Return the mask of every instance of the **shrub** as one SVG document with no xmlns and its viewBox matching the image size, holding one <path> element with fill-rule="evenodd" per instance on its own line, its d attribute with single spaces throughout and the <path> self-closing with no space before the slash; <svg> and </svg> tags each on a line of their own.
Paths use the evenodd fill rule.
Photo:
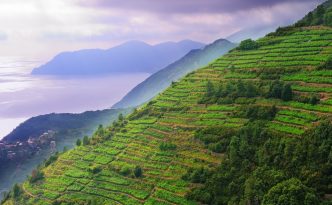
<svg viewBox="0 0 332 205">
<path fill-rule="evenodd" d="M 83 141 L 83 145 L 89 145 L 90 144 L 90 140 L 88 136 L 84 136 Z"/>
<path fill-rule="evenodd" d="M 318 67 L 318 70 L 323 70 L 324 69 L 331 70 L 332 68 L 332 58 L 331 56 L 328 60 Z"/>
<path fill-rule="evenodd" d="M 208 150 L 209 149 L 214 152 L 220 153 L 225 152 L 229 143 L 230 137 L 231 137 L 236 134 L 236 130 L 230 129 L 231 128 L 219 127 L 208 127 L 210 128 L 205 128 L 197 130 L 194 135 L 195 139 L 197 139 L 201 140 L 204 144 L 208 146 Z"/>
<path fill-rule="evenodd" d="M 245 39 L 247 40 L 243 40 L 240 44 L 238 48 L 240 50 L 251 50 L 259 48 L 259 44 L 255 41 L 251 39 Z"/>
<path fill-rule="evenodd" d="M 143 171 L 141 167 L 140 166 L 136 166 L 134 170 L 134 174 L 136 178 L 138 178 L 142 176 L 143 175 Z"/>
<path fill-rule="evenodd" d="M 281 27 L 277 28 L 276 32 L 271 32 L 273 33 L 268 34 L 268 36 L 283 36 L 292 32 L 294 32 L 294 27 L 292 26 L 287 26 L 285 27 Z"/>
<path fill-rule="evenodd" d="M 124 119 L 122 112 L 120 115 L 119 113 L 118 119 L 119 121 L 123 121 Z"/>
<path fill-rule="evenodd" d="M 211 174 L 210 170 L 207 169 L 203 167 L 199 167 L 201 168 L 190 168 L 185 175 L 182 176 L 182 179 L 195 183 L 205 183 L 207 179 Z"/>
<path fill-rule="evenodd" d="M 92 174 L 96 174 L 102 171 L 102 170 L 101 166 L 96 165 L 92 165 L 94 166 L 89 167 L 89 172 L 94 173 Z"/>
<path fill-rule="evenodd" d="M 277 112 L 277 110 L 276 106 L 267 106 L 253 105 L 251 106 L 246 106 L 244 107 L 245 117 L 246 117 L 252 120 L 273 120 Z"/>
<path fill-rule="evenodd" d="M 130 167 L 126 166 L 122 166 L 119 172 L 120 174 L 124 176 L 128 176 L 132 171 Z"/>
<path fill-rule="evenodd" d="M 58 158 L 58 153 L 55 153 L 57 154 L 50 156 L 52 157 L 48 157 L 50 158 L 46 160 L 45 163 L 45 167 L 49 166 L 51 164 L 57 160 Z"/>
<path fill-rule="evenodd" d="M 13 188 L 13 194 L 14 198 L 16 198 L 20 196 L 22 192 L 22 188 L 17 184 L 15 184 Z"/>
<path fill-rule="evenodd" d="M 37 169 L 35 169 L 34 171 L 33 169 L 31 176 L 29 180 L 30 183 L 34 183 L 43 179 L 44 179 L 44 173 Z"/>
<path fill-rule="evenodd" d="M 241 81 L 243 80 L 240 80 L 236 81 L 231 81 L 226 83 L 228 84 L 222 84 L 221 82 L 216 90 L 210 80 L 206 86 L 206 92 L 204 96 L 197 102 L 200 104 L 211 104 L 215 103 L 222 104 L 229 104 L 234 103 L 234 101 L 238 98 L 242 97 L 251 98 L 259 96 L 261 92 L 259 87 L 254 83 L 249 81 L 245 82 Z"/>
<path fill-rule="evenodd" d="M 314 95 L 310 97 L 309 103 L 313 105 L 317 105 L 320 101 L 320 99 L 315 95 Z"/>
<path fill-rule="evenodd" d="M 160 150 L 163 151 L 171 150 L 175 150 L 177 146 L 176 145 L 169 142 L 162 142 L 159 146 Z"/>
<path fill-rule="evenodd" d="M 292 100 L 293 96 L 293 92 L 292 89 L 291 84 L 285 84 L 281 81 L 274 81 L 270 86 L 269 91 L 267 95 L 267 97 L 272 98 L 282 99 L 284 101 L 288 101 Z"/>
<path fill-rule="evenodd" d="M 80 139 L 77 139 L 76 144 L 77 146 L 81 146 L 82 142 Z"/>
<path fill-rule="evenodd" d="M 281 97 L 281 99 L 285 101 L 289 101 L 292 100 L 293 95 L 291 86 L 290 84 L 286 84 L 286 86 L 285 84 L 282 90 Z"/>
</svg>

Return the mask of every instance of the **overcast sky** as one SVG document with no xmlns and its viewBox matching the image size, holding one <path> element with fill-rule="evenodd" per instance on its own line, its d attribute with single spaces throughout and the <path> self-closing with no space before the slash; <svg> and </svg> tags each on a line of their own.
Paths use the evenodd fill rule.
<svg viewBox="0 0 332 205">
<path fill-rule="evenodd" d="M 284 25 L 293 23 L 318 5 L 323 0 L 0 0 L 0 55 L 20 55 L 45 59 L 49 58 L 61 50 L 75 50 L 85 48 L 108 48 L 120 43 L 130 40 L 141 40 L 153 44 L 165 41 L 178 41 L 184 39 L 190 39 L 207 43 L 211 42 L 219 38 L 225 37 L 239 30 L 254 27 Z"/>
</svg>

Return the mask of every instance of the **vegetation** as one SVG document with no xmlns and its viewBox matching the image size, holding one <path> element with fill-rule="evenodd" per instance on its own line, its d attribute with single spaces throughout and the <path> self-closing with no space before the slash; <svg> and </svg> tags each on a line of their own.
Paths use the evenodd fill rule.
<svg viewBox="0 0 332 205">
<path fill-rule="evenodd" d="M 240 50 L 250 50 L 257 49 L 259 46 L 259 44 L 251 39 L 245 39 L 247 40 L 243 40 L 240 44 L 238 48 Z"/>
<path fill-rule="evenodd" d="M 83 204 L 90 200 L 100 204 L 272 204 L 331 204 L 332 183 L 331 170 L 332 125 L 331 121 L 332 113 L 330 85 L 332 76 L 329 70 L 320 67 L 332 54 L 331 44 L 332 28 L 320 27 L 284 28 L 257 41 L 259 47 L 252 49 L 236 49 L 207 66 L 192 73 L 170 87 L 150 102 L 137 109 L 128 117 L 119 117 L 118 121 L 107 127 L 100 127 L 83 145 L 60 155 L 54 163 L 40 169 L 46 176 L 35 184 L 28 181 L 23 184 L 23 193 L 17 198 L 10 197 L 5 203 L 43 204 Z M 316 100 L 308 100 L 315 96 Z"/>
<path fill-rule="evenodd" d="M 177 146 L 174 144 L 167 142 L 163 142 L 159 145 L 159 149 L 162 151 L 173 150 L 175 150 Z"/>
<path fill-rule="evenodd" d="M 285 204 L 285 205 L 289 204 L 308 205 L 312 205 L 319 204 L 319 198 L 315 194 L 313 189 L 311 189 L 304 185 L 302 183 L 299 179 L 293 178 L 291 178 L 291 179 L 283 181 L 279 183 L 272 187 L 264 197 L 262 203 L 263 205 L 266 204 Z"/>
<path fill-rule="evenodd" d="M 136 166 L 134 170 L 134 174 L 136 178 L 142 177 L 143 173 L 143 171 L 141 167 L 140 166 Z"/>
<path fill-rule="evenodd" d="M 294 25 L 299 27 L 302 26 L 310 26 L 319 25 L 332 26 L 332 11 L 330 7 L 329 6 L 329 2 L 326 3 L 321 5 L 319 5 L 313 12 L 309 12 L 302 20 Z"/>
<path fill-rule="evenodd" d="M 194 199 L 209 204 L 226 204 L 230 202 L 238 204 L 319 204 L 320 200 L 318 196 L 323 193 L 330 192 L 332 181 L 329 175 L 326 175 L 332 167 L 329 154 L 332 146 L 332 125 L 330 121 L 326 120 L 321 122 L 319 126 L 308 131 L 299 139 L 284 138 L 269 132 L 266 128 L 264 124 L 257 122 L 249 124 L 240 130 L 237 135 L 232 138 L 228 146 L 227 157 L 215 171 L 204 181 L 206 185 L 201 188 L 194 189 L 188 196 L 190 199 Z M 194 172 L 190 169 L 186 175 L 190 175 Z"/>
<path fill-rule="evenodd" d="M 293 94 L 292 89 L 290 84 L 285 84 L 282 82 L 278 81 L 274 81 L 270 87 L 268 95 L 268 97 L 277 98 L 281 99 L 285 101 L 288 101 L 292 100 L 293 96 Z"/>
<path fill-rule="evenodd" d="M 59 153 L 55 153 L 55 154 L 49 157 L 50 158 L 46 160 L 44 164 L 45 164 L 46 167 L 50 165 L 56 161 L 58 159 Z"/>
<path fill-rule="evenodd" d="M 76 144 L 77 146 L 81 146 L 82 142 L 81 139 L 77 139 Z"/>
<path fill-rule="evenodd" d="M 83 141 L 83 145 L 89 145 L 90 144 L 90 140 L 88 136 L 84 136 Z"/>
<path fill-rule="evenodd" d="M 332 70 L 332 57 L 329 57 L 328 60 L 318 67 L 318 70 Z"/>
<path fill-rule="evenodd" d="M 112 109 L 106 109 L 108 110 L 96 111 L 90 111 L 79 114 L 51 114 L 43 115 L 31 118 L 26 121 L 16 128 L 8 135 L 3 139 L 10 142 L 23 141 L 27 141 L 29 137 L 38 137 L 48 130 L 52 130 L 56 131 L 60 134 L 62 134 L 70 132 L 81 133 L 86 130 L 94 130 L 100 123 L 107 124 L 111 121 L 113 121 L 115 116 L 116 116 L 121 112 L 128 112 L 127 110 L 121 109 L 116 110 Z"/>
<path fill-rule="evenodd" d="M 20 196 L 22 192 L 23 192 L 21 187 L 19 186 L 21 185 L 15 184 L 13 188 L 12 194 L 13 192 L 13 197 L 16 198 Z"/>
<path fill-rule="evenodd" d="M 31 183 L 34 183 L 43 179 L 44 179 L 44 174 L 41 170 L 37 169 L 36 169 L 34 170 L 33 170 L 29 179 L 30 184 Z"/>
</svg>

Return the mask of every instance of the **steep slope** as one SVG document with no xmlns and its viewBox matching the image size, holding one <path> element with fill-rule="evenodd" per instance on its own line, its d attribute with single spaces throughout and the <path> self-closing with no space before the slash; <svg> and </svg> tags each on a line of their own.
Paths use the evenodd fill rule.
<svg viewBox="0 0 332 205">
<path fill-rule="evenodd" d="M 214 59 L 226 53 L 231 49 L 235 47 L 235 44 L 223 39 L 220 39 L 202 49 L 198 50 L 193 50 L 186 55 L 182 58 L 163 69 L 157 72 L 152 75 L 147 79 L 138 85 L 132 90 L 120 101 L 113 106 L 113 108 L 119 108 L 134 107 L 142 104 L 146 102 L 168 87 L 172 82 L 172 81 L 176 81 L 187 74 L 197 69 L 206 65 Z"/>
<path fill-rule="evenodd" d="M 63 154 L 53 163 L 34 173 L 31 178 L 20 187 L 16 187 L 10 198 L 4 204 L 10 204 L 15 200 L 22 204 L 79 204 L 85 202 L 89 204 L 197 204 L 192 199 L 208 202 L 212 200 L 220 204 L 232 203 L 239 204 L 244 194 L 244 187 L 253 200 L 247 203 L 261 203 L 260 198 L 256 198 L 254 184 L 241 183 L 256 168 L 256 158 L 266 157 L 271 166 L 275 163 L 280 165 L 280 170 L 270 170 L 277 184 L 263 184 L 272 181 L 268 178 L 259 181 L 261 187 L 269 187 L 265 190 L 263 204 L 290 204 L 288 198 L 296 197 L 301 202 L 292 204 L 318 204 L 318 200 L 328 199 L 331 193 L 332 180 L 330 176 L 331 165 L 330 161 L 332 132 L 330 128 L 326 129 L 318 120 L 325 117 L 330 125 L 332 114 L 331 94 L 332 82 L 331 67 L 332 43 L 332 28 L 321 26 L 282 29 L 261 39 L 257 42 L 249 41 L 244 42 L 236 49 L 207 66 L 188 75 L 180 81 L 174 84 L 152 101 L 132 114 L 128 119 L 121 119 L 111 127 L 98 131 L 91 140 L 90 145 L 82 146 Z M 220 163 L 234 173 L 243 168 L 246 175 L 229 175 L 237 178 L 230 179 L 223 175 L 208 181 L 214 186 L 223 189 L 219 192 L 205 187 L 211 193 L 205 193 L 201 190 L 190 194 L 189 199 L 185 196 L 193 188 L 199 188 L 201 183 L 205 183 L 211 169 L 217 168 Z M 265 151 L 256 156 L 254 143 L 264 142 Z M 308 150 L 293 151 L 303 139 L 308 142 Z M 301 165 L 310 156 L 319 166 Z M 295 163 L 286 159 L 293 153 L 299 154 Z M 254 123 L 261 124 L 259 128 L 239 129 Z M 306 133 L 306 131 L 320 124 L 315 131 Z M 310 136 L 320 139 L 310 144 Z M 274 143 L 273 138 L 283 140 L 281 144 Z M 280 159 L 273 151 L 278 151 L 283 154 Z M 277 202 L 282 191 L 285 195 Z M 247 141 L 243 141 L 241 137 L 246 135 Z M 240 185 L 232 182 L 239 179 Z M 288 171 L 284 170 L 282 166 L 288 166 Z M 285 171 L 285 175 L 280 175 L 279 171 Z M 294 177 L 303 177 L 302 181 Z M 197 198 L 198 193 L 205 194 Z M 253 158 L 245 158 L 254 154 Z"/>
<path fill-rule="evenodd" d="M 133 73 L 137 72 L 152 73 L 157 71 L 182 57 L 188 52 L 193 49 L 198 49 L 204 46 L 204 44 L 188 40 L 184 40 L 176 43 L 172 42 L 167 42 L 152 46 L 143 42 L 137 41 L 131 41 L 115 47 L 106 50 L 96 49 L 90 49 L 71 52 L 64 52 L 57 55 L 49 62 L 33 70 L 31 74 L 48 75 L 95 75 L 108 73 L 129 72 Z"/>
<path fill-rule="evenodd" d="M 0 142 L 12 143 L 21 142 L 25 144 L 29 137 L 37 138 L 45 132 L 49 130 L 57 131 L 56 132 L 54 140 L 56 141 L 56 147 L 58 151 L 62 151 L 65 148 L 72 149 L 77 139 L 82 138 L 86 135 L 91 135 L 98 127 L 101 124 L 105 126 L 108 125 L 117 119 L 120 113 L 125 114 L 131 110 L 119 109 L 107 109 L 109 110 L 95 111 L 90 111 L 79 114 L 51 114 L 43 115 L 31 118 L 21 124 L 1 141 Z M 0 149 L 0 200 L 3 198 L 2 193 L 7 191 L 8 192 L 15 183 L 22 183 L 35 167 L 39 165 L 51 155 L 50 147 L 44 145 L 38 153 L 34 153 L 28 152 L 23 156 L 12 159 L 3 158 L 2 152 L 5 150 Z"/>
</svg>

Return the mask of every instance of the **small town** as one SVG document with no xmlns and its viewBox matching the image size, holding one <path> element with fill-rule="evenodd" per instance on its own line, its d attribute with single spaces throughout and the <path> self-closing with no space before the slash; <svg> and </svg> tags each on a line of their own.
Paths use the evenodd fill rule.
<svg viewBox="0 0 332 205">
<path fill-rule="evenodd" d="M 44 133 L 38 137 L 29 137 L 27 141 L 8 142 L 4 141 L 0 141 L 0 163 L 3 163 L 9 161 L 16 160 L 21 161 L 34 155 L 39 153 L 41 149 L 49 147 L 51 152 L 55 152 L 56 148 L 55 135 L 55 131 L 51 130 L 48 130 L 48 131 Z"/>
</svg>

